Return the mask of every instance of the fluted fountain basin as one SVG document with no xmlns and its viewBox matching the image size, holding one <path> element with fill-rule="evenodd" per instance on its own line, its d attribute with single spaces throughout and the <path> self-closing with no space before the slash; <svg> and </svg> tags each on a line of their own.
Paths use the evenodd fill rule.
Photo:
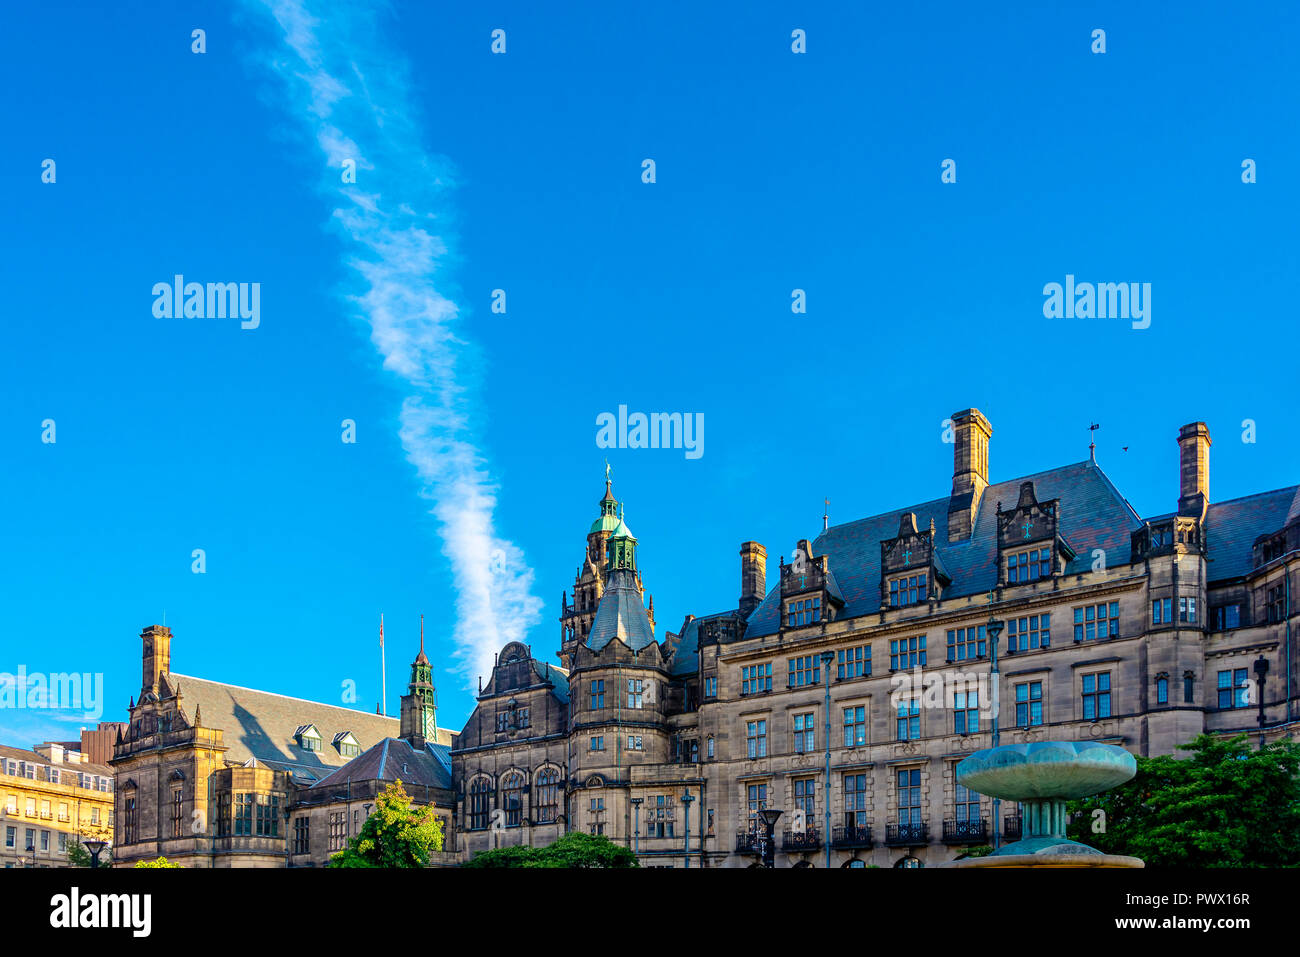
<svg viewBox="0 0 1300 957">
<path fill-rule="evenodd" d="M 1082 798 L 1108 790 L 1133 778 L 1136 773 L 1136 759 L 1125 748 L 1093 742 L 1048 742 L 1008 745 L 977 751 L 956 765 L 957 782 L 979 793 L 1005 800 L 1020 801 Z"/>
</svg>

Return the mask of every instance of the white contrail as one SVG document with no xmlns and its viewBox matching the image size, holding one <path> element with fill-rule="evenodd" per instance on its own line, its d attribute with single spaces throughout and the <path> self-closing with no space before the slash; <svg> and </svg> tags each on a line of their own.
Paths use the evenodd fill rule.
<svg viewBox="0 0 1300 957">
<path fill-rule="evenodd" d="M 254 10 L 269 12 L 282 32 L 283 45 L 268 61 L 289 90 L 290 108 L 318 146 L 327 164 L 321 191 L 336 204 L 333 215 L 350 245 L 346 263 L 362 279 L 364 290 L 353 300 L 387 369 L 404 381 L 409 391 L 401 410 L 400 440 L 424 484 L 457 585 L 454 663 L 469 686 L 477 675 L 490 675 L 494 653 L 509 640 L 524 640 L 529 627 L 540 619 L 541 602 L 531 594 L 533 576 L 520 549 L 494 533 L 495 487 L 473 439 L 471 345 L 456 337 L 457 305 L 439 292 L 435 281 L 447 249 L 437 233 L 438 212 L 446 208 L 447 171 L 423 148 L 404 59 L 382 41 L 374 8 L 350 1 L 314 11 L 312 0 L 246 0 Z M 341 176 L 346 159 L 356 162 L 357 184 L 344 184 Z"/>
</svg>

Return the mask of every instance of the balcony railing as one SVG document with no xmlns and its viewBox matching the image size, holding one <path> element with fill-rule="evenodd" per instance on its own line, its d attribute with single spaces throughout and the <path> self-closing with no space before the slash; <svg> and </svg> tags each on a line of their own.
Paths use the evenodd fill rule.
<svg viewBox="0 0 1300 957">
<path fill-rule="evenodd" d="M 801 832 L 785 831 L 783 835 L 782 849 L 787 852 L 791 851 L 812 850 L 822 847 L 821 833 L 815 828 L 810 827 Z"/>
<path fill-rule="evenodd" d="M 1016 841 L 1021 839 L 1022 835 L 1022 820 L 1020 815 L 1005 815 L 1002 836 L 1006 841 Z"/>
<path fill-rule="evenodd" d="M 953 845 L 976 844 L 986 843 L 989 838 L 989 824 L 987 819 L 982 818 L 977 820 L 945 820 L 943 826 L 943 840 L 945 844 Z"/>
<path fill-rule="evenodd" d="M 736 849 L 737 853 L 745 853 L 756 854 L 760 852 L 760 844 L 761 838 L 759 833 L 753 830 L 742 830 L 738 832 L 737 838 Z"/>
<path fill-rule="evenodd" d="M 886 828 L 886 838 L 885 842 L 887 846 L 915 846 L 929 844 L 928 823 L 918 824 L 889 824 Z"/>
<path fill-rule="evenodd" d="M 834 827 L 832 834 L 832 846 L 838 849 L 856 849 L 872 847 L 874 842 L 871 827 L 863 825 L 857 826 L 850 825 L 843 827 Z"/>
</svg>

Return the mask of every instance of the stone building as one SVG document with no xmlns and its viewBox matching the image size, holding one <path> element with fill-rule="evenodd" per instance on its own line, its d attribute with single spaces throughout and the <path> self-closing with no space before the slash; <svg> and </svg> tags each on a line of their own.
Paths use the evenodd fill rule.
<svg viewBox="0 0 1300 957">
<path fill-rule="evenodd" d="M 563 670 L 543 666 L 519 643 L 505 647 L 467 725 L 451 746 L 462 854 L 514 843 L 547 844 L 566 829 L 600 833 L 634 848 L 645 865 L 750 866 L 756 861 L 755 818 L 761 808 L 779 809 L 777 866 L 931 866 L 989 842 L 995 827 L 1009 841 L 1020 831 L 1014 806 L 994 821 L 990 801 L 957 785 L 953 769 L 962 756 L 989 745 L 994 707 L 1005 744 L 1052 739 L 1104 741 L 1143 755 L 1170 753 L 1200 732 L 1256 731 L 1256 694 L 1263 694 L 1266 737 L 1292 737 L 1297 657 L 1291 631 L 1290 585 L 1300 564 L 1300 486 L 1214 503 L 1209 495 L 1209 429 L 1196 422 L 1178 432 L 1177 509 L 1145 518 L 1138 515 L 1093 459 L 999 482 L 989 480 L 991 425 L 978 409 L 953 415 L 954 467 L 947 495 L 822 530 L 814 540 L 798 540 L 768 590 L 765 548 L 754 541 L 741 545 L 741 594 L 735 608 L 686 619 L 681 631 L 657 641 L 642 595 L 636 548 L 608 482 L 577 583 L 593 596 L 561 610 Z M 990 678 L 990 624 L 1000 622 L 998 679 Z M 1253 680 L 1260 659 L 1269 666 L 1262 689 Z"/>
<path fill-rule="evenodd" d="M 0 835 L 0 868 L 69 866 L 68 852 L 71 845 L 88 839 L 112 842 L 113 806 L 113 772 L 107 767 L 90 761 L 77 742 L 48 742 L 32 750 L 0 745 Z"/>
<path fill-rule="evenodd" d="M 129 705 L 130 720 L 115 742 L 112 764 L 116 785 L 114 865 L 125 866 L 162 856 L 185 867 L 255 867 L 322 866 L 358 832 L 378 793 L 399 779 L 415 803 L 444 809 L 446 848 L 453 848 L 450 733 L 437 727 L 431 665 L 421 645 L 399 719 L 258 691 L 171 672 L 171 629 L 156 625 L 144 629 L 142 689 Z"/>
</svg>

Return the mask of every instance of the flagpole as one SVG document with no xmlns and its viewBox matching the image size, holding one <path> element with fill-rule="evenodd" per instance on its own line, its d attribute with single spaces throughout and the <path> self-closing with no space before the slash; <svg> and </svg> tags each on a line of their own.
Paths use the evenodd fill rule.
<svg viewBox="0 0 1300 957">
<path fill-rule="evenodd" d="M 381 712 L 382 716 L 386 717 L 386 663 L 383 632 L 383 616 L 381 612 L 380 637 L 381 661 Z"/>
</svg>

